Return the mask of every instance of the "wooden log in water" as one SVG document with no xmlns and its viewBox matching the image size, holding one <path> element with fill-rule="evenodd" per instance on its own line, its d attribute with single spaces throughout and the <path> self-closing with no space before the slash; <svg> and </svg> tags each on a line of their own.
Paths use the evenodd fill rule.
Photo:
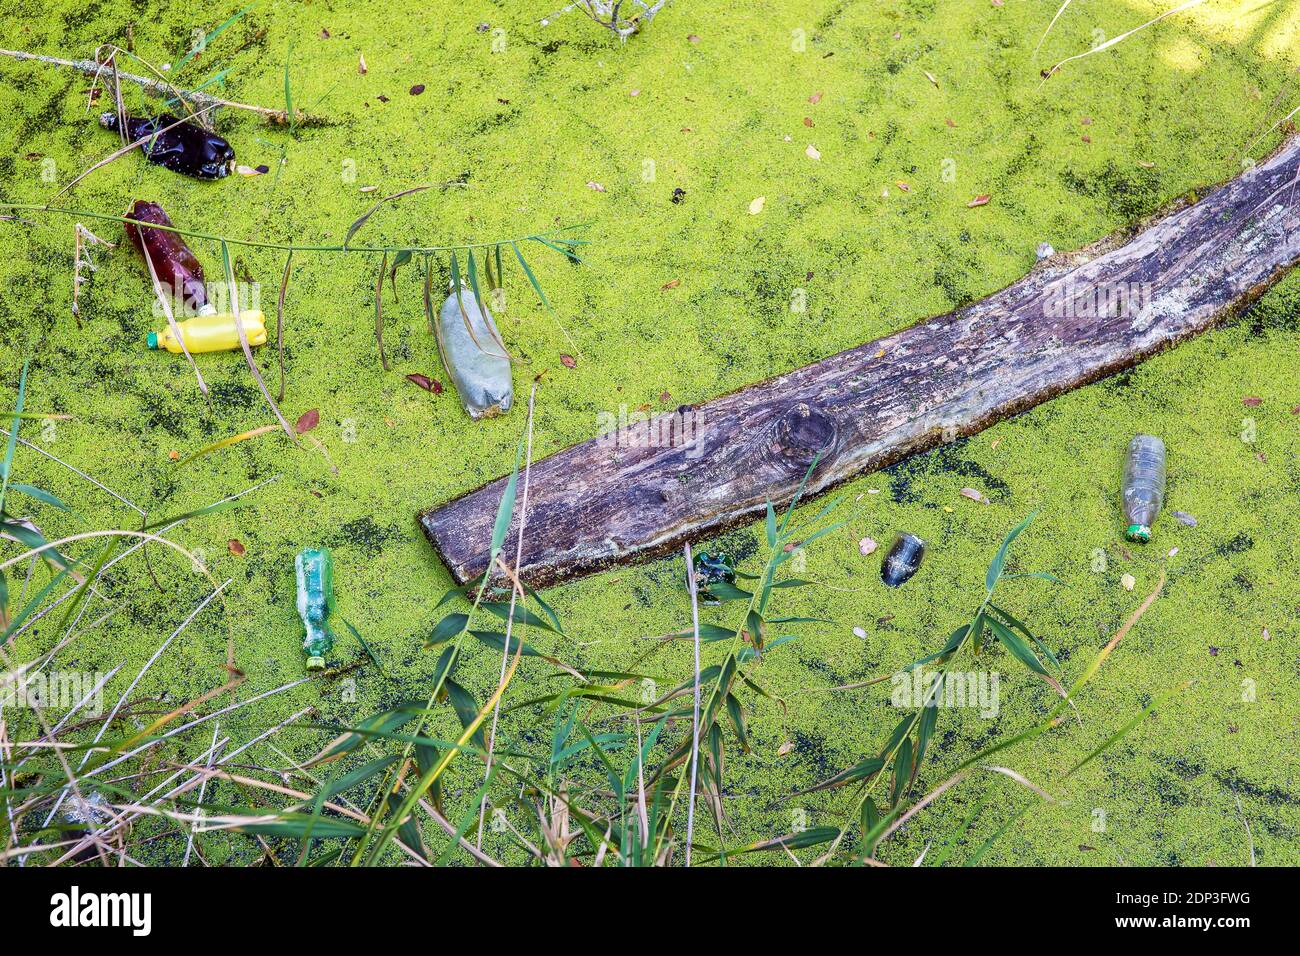
<svg viewBox="0 0 1300 956">
<path fill-rule="evenodd" d="M 1171 212 L 1124 239 L 1110 239 L 1068 257 L 1055 256 L 1008 288 L 966 307 L 720 398 L 596 437 L 532 465 L 521 575 L 535 588 L 676 551 L 683 542 L 706 539 L 762 516 L 767 502 L 788 503 L 814 459 L 821 456 L 806 488 L 808 496 L 999 421 L 1127 367 L 1205 330 L 1258 295 L 1300 259 L 1300 138 L 1293 138 L 1269 159 L 1194 203 Z M 422 529 L 459 583 L 483 573 L 504 478 L 418 516 Z M 518 515 L 503 553 L 514 558 Z"/>
</svg>

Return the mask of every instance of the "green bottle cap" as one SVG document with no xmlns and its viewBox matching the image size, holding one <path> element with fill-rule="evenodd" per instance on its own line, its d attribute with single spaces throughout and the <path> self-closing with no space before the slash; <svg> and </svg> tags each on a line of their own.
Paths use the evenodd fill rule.
<svg viewBox="0 0 1300 956">
<path fill-rule="evenodd" d="M 306 667 L 308 671 L 320 670 L 324 669 L 326 665 L 325 658 L 318 656 L 312 656 L 307 658 Z"/>
<path fill-rule="evenodd" d="M 154 332 L 147 333 L 146 342 L 147 348 L 152 349 L 156 349 L 159 347 L 158 342 L 158 335 Z"/>
<path fill-rule="evenodd" d="M 1150 541 L 1151 529 L 1147 526 L 1137 524 L 1129 526 L 1126 533 L 1129 540 L 1144 543 Z"/>
</svg>

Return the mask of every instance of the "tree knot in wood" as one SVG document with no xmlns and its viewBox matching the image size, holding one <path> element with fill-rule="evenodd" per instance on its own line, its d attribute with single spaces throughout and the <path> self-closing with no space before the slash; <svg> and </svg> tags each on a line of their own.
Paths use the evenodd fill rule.
<svg viewBox="0 0 1300 956">
<path fill-rule="evenodd" d="M 819 454 L 823 462 L 833 456 L 838 440 L 838 429 L 833 417 L 814 404 L 800 401 L 794 404 L 781 415 L 775 426 L 772 447 L 773 452 L 789 464 L 792 471 L 803 473 Z"/>
</svg>

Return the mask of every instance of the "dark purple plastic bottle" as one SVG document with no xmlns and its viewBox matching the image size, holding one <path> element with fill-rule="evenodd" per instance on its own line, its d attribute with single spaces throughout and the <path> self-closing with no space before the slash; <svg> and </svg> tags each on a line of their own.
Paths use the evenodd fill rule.
<svg viewBox="0 0 1300 956">
<path fill-rule="evenodd" d="M 125 227 L 126 234 L 141 255 L 149 258 L 166 293 L 175 301 L 182 302 L 186 311 L 209 315 L 213 310 L 208 304 L 203 267 L 178 233 L 138 226 L 129 222 Z M 129 219 L 171 227 L 172 223 L 163 209 L 156 203 L 137 200 L 127 214 Z"/>
<path fill-rule="evenodd" d="M 235 151 L 223 137 L 189 122 L 177 124 L 178 118 L 167 113 L 154 118 L 126 117 L 126 137 L 132 142 L 159 133 L 152 141 L 142 146 L 148 160 L 173 171 L 198 178 L 211 180 L 223 178 L 234 169 Z M 104 128 L 114 131 L 119 129 L 118 116 L 112 112 L 104 112 L 98 121 Z"/>
</svg>

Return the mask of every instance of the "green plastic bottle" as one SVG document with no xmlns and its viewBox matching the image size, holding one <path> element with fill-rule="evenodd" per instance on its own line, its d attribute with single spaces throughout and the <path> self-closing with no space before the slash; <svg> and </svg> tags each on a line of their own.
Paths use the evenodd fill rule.
<svg viewBox="0 0 1300 956">
<path fill-rule="evenodd" d="M 332 586 L 333 570 L 332 559 L 328 549 L 305 548 L 297 555 L 295 563 L 297 583 L 297 608 L 305 629 L 304 652 L 308 655 L 306 665 L 308 670 L 322 670 L 326 665 L 325 656 L 333 648 L 334 636 L 327 621 L 335 606 Z"/>
</svg>

